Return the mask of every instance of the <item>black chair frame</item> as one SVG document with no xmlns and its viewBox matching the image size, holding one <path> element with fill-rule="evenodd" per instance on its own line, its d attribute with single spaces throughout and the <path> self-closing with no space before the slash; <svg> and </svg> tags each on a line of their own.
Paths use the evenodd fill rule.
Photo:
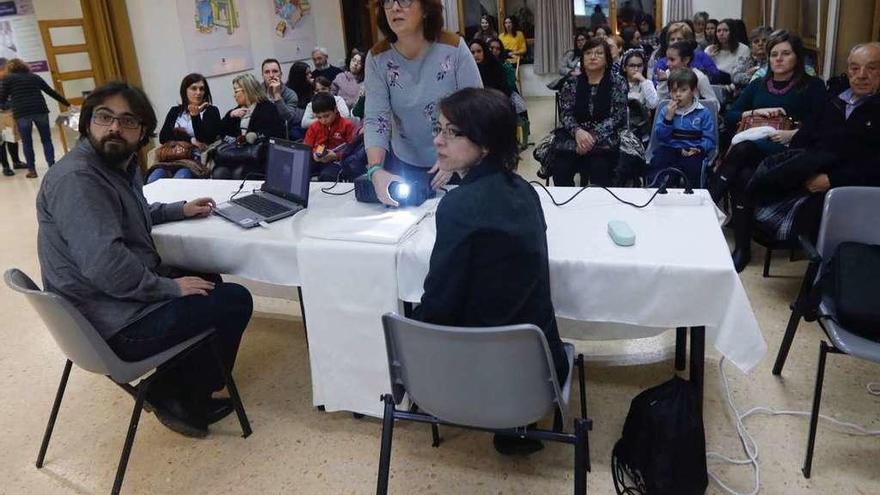
<svg viewBox="0 0 880 495">
<path fill-rule="evenodd" d="M 588 434 L 592 429 L 592 420 L 587 417 L 583 354 L 579 354 L 575 361 L 579 381 L 581 417 L 574 420 L 574 433 L 565 433 L 563 429 L 561 411 L 555 410 L 553 430 L 523 427 L 510 429 L 492 429 L 455 424 L 444 421 L 428 414 L 418 412 L 416 405 L 409 411 L 397 410 L 392 394 L 385 394 L 380 399 L 384 404 L 384 410 L 377 487 L 376 495 L 387 495 L 388 487 L 394 422 L 404 420 L 430 424 L 432 429 L 432 446 L 436 448 L 440 446 L 439 425 L 448 426 L 534 440 L 558 442 L 573 445 L 575 450 L 574 463 L 574 495 L 585 495 L 587 487 L 587 472 L 591 470 Z"/>
<path fill-rule="evenodd" d="M 135 397 L 135 402 L 111 494 L 116 495 L 120 492 L 138 425 L 142 409 L 152 410 L 145 402 L 147 394 L 151 385 L 157 378 L 176 366 L 190 353 L 204 345 L 209 345 L 215 358 L 216 362 L 221 369 L 242 430 L 242 437 L 246 438 L 251 435 L 252 430 L 232 376 L 228 368 L 223 363 L 215 335 L 213 331 L 173 358 L 157 368 L 155 372 L 143 379 L 135 387 L 128 384 L 118 384 Z M 36 463 L 38 469 L 43 467 L 46 453 L 55 424 L 73 363 L 68 359 L 65 364 L 61 379 L 50 415 Z"/>
</svg>

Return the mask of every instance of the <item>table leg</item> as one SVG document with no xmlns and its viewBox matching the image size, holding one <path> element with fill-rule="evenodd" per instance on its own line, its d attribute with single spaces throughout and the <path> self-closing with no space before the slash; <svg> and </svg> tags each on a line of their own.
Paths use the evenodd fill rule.
<svg viewBox="0 0 880 495">
<path fill-rule="evenodd" d="M 687 327 L 677 327 L 676 330 L 675 355 L 675 369 L 678 371 L 684 371 L 686 364 L 686 354 L 687 332 Z"/>
<path fill-rule="evenodd" d="M 702 414 L 703 407 L 704 385 L 704 370 L 705 348 L 705 326 L 690 327 L 691 344 L 690 347 L 690 380 L 694 385 L 698 395 L 699 406 Z"/>
<path fill-rule="evenodd" d="M 302 288 L 299 286 L 297 286 L 298 297 L 300 306 L 303 325 L 307 346 L 308 348 L 308 333 L 306 321 L 305 311 L 303 297 Z"/>
</svg>

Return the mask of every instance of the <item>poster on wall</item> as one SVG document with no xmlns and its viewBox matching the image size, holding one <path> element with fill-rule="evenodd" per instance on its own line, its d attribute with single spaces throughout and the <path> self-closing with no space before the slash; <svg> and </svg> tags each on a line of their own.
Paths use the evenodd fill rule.
<svg viewBox="0 0 880 495">
<path fill-rule="evenodd" d="M 48 72 L 49 68 L 38 24 L 34 13 L 32 0 L 11 0 L 7 1 L 0 1 L 0 57 L 9 59 L 18 58 L 26 62 L 33 72 Z"/>
<path fill-rule="evenodd" d="M 189 70 L 210 77 L 253 69 L 250 37 L 243 8 L 244 2 L 237 0 L 177 0 L 178 16 L 182 33 Z"/>
<path fill-rule="evenodd" d="M 311 0 L 268 0 L 273 10 L 272 23 L 271 29 L 274 33 L 274 45 L 276 57 L 282 62 L 287 62 L 309 58 L 314 47 L 316 38 L 314 16 L 311 9 Z"/>
</svg>

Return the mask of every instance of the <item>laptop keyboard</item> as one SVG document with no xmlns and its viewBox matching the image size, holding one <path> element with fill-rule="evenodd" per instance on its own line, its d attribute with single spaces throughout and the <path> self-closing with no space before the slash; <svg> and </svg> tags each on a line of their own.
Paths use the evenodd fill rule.
<svg viewBox="0 0 880 495">
<path fill-rule="evenodd" d="M 248 209 L 265 217 L 270 217 L 287 212 L 292 211 L 293 209 L 271 201 L 257 195 L 249 195 L 230 201 L 233 203 Z"/>
</svg>

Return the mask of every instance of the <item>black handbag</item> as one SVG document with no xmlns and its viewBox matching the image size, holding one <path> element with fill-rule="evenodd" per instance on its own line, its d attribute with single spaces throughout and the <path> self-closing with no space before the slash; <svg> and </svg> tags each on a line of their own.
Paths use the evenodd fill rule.
<svg viewBox="0 0 880 495">
<path fill-rule="evenodd" d="M 236 142 L 220 144 L 214 151 L 213 159 L 215 168 L 220 167 L 243 167 L 248 170 L 253 170 L 264 171 L 265 169 L 267 150 L 267 143 L 265 139 L 259 139 L 252 144 L 246 143 L 240 144 Z"/>
<path fill-rule="evenodd" d="M 834 306 L 833 315 L 828 315 L 844 328 L 865 338 L 880 342 L 880 291 L 877 286 L 880 280 L 880 245 L 871 245 L 854 242 L 842 242 L 838 246 L 823 272 L 821 284 L 823 294 L 830 297 Z"/>
</svg>

